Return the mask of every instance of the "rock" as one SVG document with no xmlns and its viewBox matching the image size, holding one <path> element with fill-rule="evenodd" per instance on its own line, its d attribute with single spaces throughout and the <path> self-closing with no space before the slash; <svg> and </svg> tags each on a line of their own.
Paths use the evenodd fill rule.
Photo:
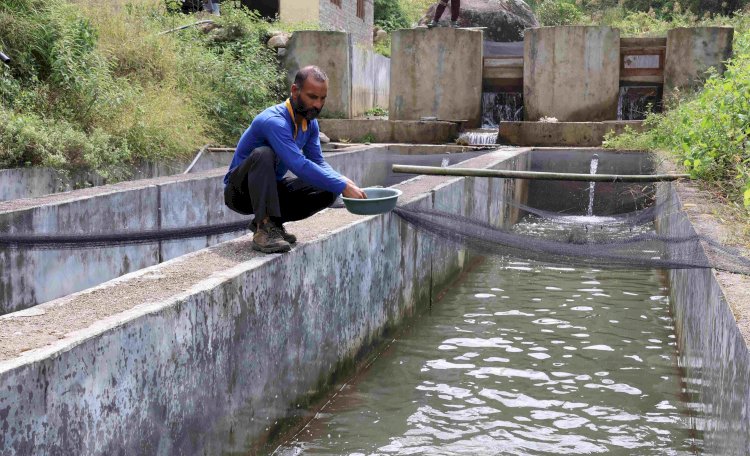
<svg viewBox="0 0 750 456">
<path fill-rule="evenodd" d="M 267 46 L 272 49 L 286 48 L 291 35 L 287 33 L 280 33 L 280 34 L 272 36 L 267 43 Z"/>
<path fill-rule="evenodd" d="M 202 32 L 207 34 L 213 30 L 217 29 L 222 27 L 220 25 L 212 21 L 204 23 L 203 23 L 197 26 L 197 29 Z"/>
<path fill-rule="evenodd" d="M 330 138 L 322 132 L 319 133 L 320 142 L 324 144 L 326 143 L 330 143 Z"/>
<path fill-rule="evenodd" d="M 503 42 L 522 41 L 524 28 L 539 27 L 539 23 L 530 7 L 522 0 L 462 0 L 460 13 L 458 22 L 460 27 L 487 27 L 484 31 L 484 39 L 488 41 Z M 429 7 L 425 16 L 419 21 L 419 25 L 425 25 L 433 18 L 437 4 Z M 442 16 L 440 24 L 445 26 L 449 25 L 450 15 L 450 6 L 448 6 Z"/>
<path fill-rule="evenodd" d="M 376 35 L 374 39 L 374 43 L 378 43 L 386 41 L 388 37 L 388 33 L 384 30 L 379 30 Z"/>
</svg>

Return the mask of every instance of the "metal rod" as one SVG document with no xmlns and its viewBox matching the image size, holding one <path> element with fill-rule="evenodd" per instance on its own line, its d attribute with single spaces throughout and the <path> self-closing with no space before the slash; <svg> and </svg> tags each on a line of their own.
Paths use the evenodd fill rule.
<svg viewBox="0 0 750 456">
<path fill-rule="evenodd" d="M 193 160 L 183 173 L 184 174 L 188 174 L 192 169 L 198 161 L 204 152 L 208 147 L 208 145 L 206 145 L 201 148 L 200 149 L 196 155 Z"/>
<path fill-rule="evenodd" d="M 392 172 L 399 173 L 451 176 L 509 178 L 541 180 L 556 180 L 598 182 L 645 182 L 672 181 L 680 179 L 690 179 L 690 175 L 686 174 L 627 175 L 601 174 L 582 174 L 523 171 L 468 168 L 451 168 L 403 165 L 393 164 Z"/>
<path fill-rule="evenodd" d="M 10 65 L 11 60 L 10 57 L 9 57 L 1 51 L 0 52 L 0 61 L 1 61 L 7 65 Z"/>
<path fill-rule="evenodd" d="M 186 29 L 192 27 L 205 24 L 212 24 L 215 22 L 211 20 L 201 20 L 196 22 L 171 29 L 158 33 L 158 35 L 163 35 L 167 34 Z"/>
</svg>

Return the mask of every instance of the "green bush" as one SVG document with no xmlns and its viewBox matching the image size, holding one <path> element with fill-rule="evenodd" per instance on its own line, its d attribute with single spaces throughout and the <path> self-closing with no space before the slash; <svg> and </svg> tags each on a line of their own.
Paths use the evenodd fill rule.
<svg viewBox="0 0 750 456">
<path fill-rule="evenodd" d="M 537 17 L 543 26 L 549 26 L 570 25 L 580 23 L 584 17 L 582 12 L 576 5 L 565 0 L 544 0 L 538 7 L 536 11 Z"/>
<path fill-rule="evenodd" d="M 391 0 L 374 0 L 374 21 L 375 25 L 379 26 L 385 30 L 390 31 L 395 29 L 406 28 L 410 26 L 410 23 L 406 16 L 401 4 L 397 1 Z"/>
<path fill-rule="evenodd" d="M 232 8 L 231 2 L 223 5 L 221 18 L 213 18 L 221 27 L 207 33 L 192 28 L 169 34 L 159 34 L 164 30 L 195 21 L 195 17 L 167 13 L 163 2 L 152 0 L 109 1 L 79 0 L 74 4 L 64 0 L 16 0 L 0 3 L 0 46 L 13 60 L 12 66 L 0 68 L 0 166 L 48 166 L 96 171 L 112 180 L 125 178 L 132 165 L 147 160 L 162 161 L 192 156 L 197 148 L 206 143 L 234 144 L 256 113 L 282 98 L 283 76 L 273 53 L 263 44 L 271 25 L 244 10 Z"/>
<path fill-rule="evenodd" d="M 735 56 L 728 64 L 725 73 L 721 75 L 711 72 L 702 90 L 694 94 L 667 94 L 678 99 L 671 103 L 671 108 L 663 114 L 651 114 L 646 121 L 649 130 L 641 134 L 629 132 L 620 136 L 608 136 L 605 143 L 606 147 L 656 149 L 671 151 L 694 177 L 705 180 L 733 199 L 742 202 L 750 209 L 750 32 L 744 27 L 735 39 Z M 740 24 L 745 19 L 737 19 Z"/>
</svg>

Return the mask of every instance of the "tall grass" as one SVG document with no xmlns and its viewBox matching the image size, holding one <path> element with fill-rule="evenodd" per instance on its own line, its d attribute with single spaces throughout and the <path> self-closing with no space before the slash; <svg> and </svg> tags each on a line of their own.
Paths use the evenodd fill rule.
<svg viewBox="0 0 750 456">
<path fill-rule="evenodd" d="M 51 166 L 60 168 L 93 170 L 112 180 L 124 178 L 133 164 L 146 160 L 165 160 L 192 155 L 197 147 L 206 143 L 233 144 L 255 114 L 280 98 L 282 75 L 272 52 L 262 44 L 270 25 L 245 11 L 232 9 L 227 2 L 221 18 L 212 17 L 221 27 L 206 33 L 194 28 L 168 34 L 159 34 L 164 30 L 195 21 L 195 17 L 167 13 L 164 2 L 156 0 L 109 1 L 99 0 L 6 0 L 0 4 L 0 46 L 13 60 L 12 66 L 0 69 L 0 166 Z"/>
</svg>

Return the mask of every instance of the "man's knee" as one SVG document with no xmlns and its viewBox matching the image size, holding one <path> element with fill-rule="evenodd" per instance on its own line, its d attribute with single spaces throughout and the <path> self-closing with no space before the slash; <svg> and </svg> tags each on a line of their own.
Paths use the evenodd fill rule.
<svg viewBox="0 0 750 456">
<path fill-rule="evenodd" d="M 262 146 L 253 150 L 250 155 L 256 164 L 262 166 L 266 166 L 275 167 L 276 163 L 276 155 L 274 151 L 270 147 L 266 146 Z"/>
<path fill-rule="evenodd" d="M 323 192 L 323 197 L 324 207 L 330 207 L 336 200 L 338 196 L 339 195 L 329 192 L 325 191 L 327 192 Z"/>
</svg>

